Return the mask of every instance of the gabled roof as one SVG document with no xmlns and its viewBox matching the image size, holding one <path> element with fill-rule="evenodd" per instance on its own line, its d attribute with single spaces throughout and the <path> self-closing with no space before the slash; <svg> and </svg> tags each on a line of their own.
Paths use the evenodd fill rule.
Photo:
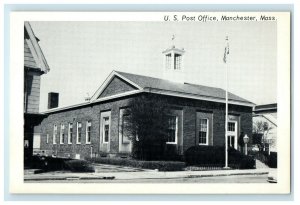
<svg viewBox="0 0 300 205">
<path fill-rule="evenodd" d="M 119 74 L 119 72 L 113 71 L 112 71 L 108 77 L 105 80 L 102 84 L 97 90 L 93 96 L 92 96 L 90 101 L 93 102 L 97 100 L 105 89 L 111 82 L 114 78 L 114 77 L 118 77 L 123 80 L 125 81 L 134 87 L 138 90 L 142 91 L 142 87 L 141 87 L 134 82 L 126 78 L 122 75 Z"/>
<path fill-rule="evenodd" d="M 98 90 L 93 96 L 91 100 L 92 102 L 97 100 L 104 89 L 115 76 L 117 76 L 121 78 L 136 87 L 138 91 L 143 92 L 149 92 L 167 95 L 180 97 L 191 98 L 210 101 L 219 102 L 225 102 L 225 90 L 218 88 L 186 83 L 183 84 L 170 81 L 163 79 L 140 75 L 128 73 L 117 71 L 113 71 L 102 85 Z M 229 92 L 228 94 L 229 102 L 232 104 L 236 104 L 248 106 L 254 106 L 253 103 Z"/>
<path fill-rule="evenodd" d="M 38 70 L 42 72 L 43 73 L 47 73 L 50 69 L 48 65 L 45 57 L 38 43 L 39 39 L 35 36 L 29 22 L 24 22 L 24 67 L 25 67 Z"/>
<path fill-rule="evenodd" d="M 177 83 L 170 81 L 162 79 L 139 75 L 117 71 L 112 71 L 103 83 L 91 98 L 89 102 L 87 102 L 75 105 L 62 108 L 55 108 L 42 113 L 49 113 L 63 110 L 67 109 L 71 109 L 82 106 L 87 106 L 87 105 L 104 101 L 132 95 L 139 93 L 153 93 L 171 96 L 187 98 L 199 100 L 209 101 L 216 102 L 225 103 L 225 90 L 218 88 L 211 87 L 194 84 L 190 84 L 186 83 L 185 84 Z M 100 97 L 103 92 L 116 77 L 117 77 L 123 80 L 127 83 L 133 86 L 135 89 L 121 93 L 118 93 L 110 96 Z M 242 98 L 229 92 L 228 95 L 230 105 L 231 104 L 253 107 L 254 105 L 253 103 Z"/>
<path fill-rule="evenodd" d="M 190 95 L 196 96 L 200 96 L 214 98 L 225 99 L 225 90 L 224 90 L 220 88 L 210 87 L 201 85 L 185 83 L 183 84 L 170 81 L 162 79 L 145 76 L 133 74 L 122 72 L 117 71 L 115 72 L 123 76 L 138 85 L 144 89 L 155 90 L 161 90 L 168 91 Z M 229 100 L 244 102 L 250 103 L 250 102 L 240 97 L 229 92 L 228 95 Z"/>
</svg>

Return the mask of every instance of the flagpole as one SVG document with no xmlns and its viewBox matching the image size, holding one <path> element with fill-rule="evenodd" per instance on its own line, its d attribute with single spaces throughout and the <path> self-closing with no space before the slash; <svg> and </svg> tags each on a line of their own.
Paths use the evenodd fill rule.
<svg viewBox="0 0 300 205">
<path fill-rule="evenodd" d="M 228 129 L 228 66 L 226 63 L 225 67 L 226 65 L 226 104 L 225 121 L 225 167 L 223 168 L 228 168 L 228 135 L 227 137 Z"/>
<path fill-rule="evenodd" d="M 227 53 L 229 48 L 228 43 L 228 36 L 226 36 L 226 41 L 227 45 L 225 46 L 228 46 L 226 50 L 225 51 L 225 61 L 224 59 L 226 70 L 226 88 L 226 97 L 225 108 L 226 106 L 225 113 L 225 167 L 223 168 L 229 168 L 228 165 L 228 135 L 227 137 L 228 129 L 228 68 L 227 57 Z"/>
</svg>

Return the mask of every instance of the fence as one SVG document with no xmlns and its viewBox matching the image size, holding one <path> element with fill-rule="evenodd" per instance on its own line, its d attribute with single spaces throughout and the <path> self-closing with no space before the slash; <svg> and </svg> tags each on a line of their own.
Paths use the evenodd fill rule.
<svg viewBox="0 0 300 205">
<path fill-rule="evenodd" d="M 272 168 L 277 168 L 277 152 L 261 151 L 257 151 L 259 152 L 251 152 L 248 154 L 252 156 L 256 159 L 260 161 L 266 165 Z"/>
<path fill-rule="evenodd" d="M 187 170 L 192 171 L 201 171 L 218 170 L 222 170 L 226 168 L 224 168 L 225 164 L 205 164 L 207 165 L 197 166 L 191 166 L 187 167 Z M 228 164 L 228 167 L 231 169 L 239 169 L 239 165 L 237 164 Z"/>
</svg>

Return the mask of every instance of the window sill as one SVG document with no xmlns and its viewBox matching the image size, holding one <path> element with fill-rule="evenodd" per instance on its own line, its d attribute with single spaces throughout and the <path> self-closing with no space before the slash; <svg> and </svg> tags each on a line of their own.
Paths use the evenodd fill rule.
<svg viewBox="0 0 300 205">
<path fill-rule="evenodd" d="M 204 144 L 200 143 L 197 145 L 203 145 L 208 146 L 208 144 Z"/>
<path fill-rule="evenodd" d="M 166 142 L 166 144 L 172 144 L 176 145 L 178 143 L 176 142 Z"/>
<path fill-rule="evenodd" d="M 91 144 L 91 142 L 86 142 L 86 144 Z"/>
</svg>

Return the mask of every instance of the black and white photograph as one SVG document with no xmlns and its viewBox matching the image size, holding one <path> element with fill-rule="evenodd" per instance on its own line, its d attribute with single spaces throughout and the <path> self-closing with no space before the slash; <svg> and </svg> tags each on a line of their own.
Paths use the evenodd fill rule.
<svg viewBox="0 0 300 205">
<path fill-rule="evenodd" d="M 290 34 L 279 32 L 279 18 L 283 17 L 289 20 L 289 13 L 219 12 L 176 12 L 152 13 L 154 18 L 144 20 L 146 13 L 128 13 L 132 17 L 127 21 L 122 13 L 112 20 L 108 17 L 101 20 L 48 20 L 24 19 L 23 24 L 24 33 L 23 50 L 23 97 L 23 125 L 22 148 L 22 169 L 24 186 L 39 185 L 45 187 L 49 185 L 107 185 L 111 187 L 134 184 L 157 185 L 212 185 L 209 190 L 213 193 L 213 186 L 220 184 L 224 187 L 239 184 L 244 187 L 251 186 L 255 191 L 264 193 L 281 183 L 286 187 L 279 192 L 289 192 L 289 174 L 286 179 L 278 176 L 291 168 L 279 163 L 279 158 L 284 156 L 289 162 L 289 148 L 290 132 L 278 131 L 286 126 L 278 123 L 285 122 L 289 128 L 289 121 L 277 120 L 283 86 L 278 80 L 282 72 L 289 72 L 289 65 L 282 65 L 282 45 L 278 38 L 288 38 Z M 255 189 L 262 186 L 272 187 L 265 190 Z M 284 146 L 286 151 L 281 151 L 280 146 Z"/>
</svg>

